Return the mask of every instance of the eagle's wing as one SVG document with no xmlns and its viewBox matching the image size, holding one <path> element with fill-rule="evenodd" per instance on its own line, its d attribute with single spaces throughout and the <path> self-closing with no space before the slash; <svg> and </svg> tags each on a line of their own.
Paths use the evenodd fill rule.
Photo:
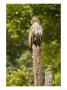
<svg viewBox="0 0 67 90">
<path fill-rule="evenodd" d="M 31 51 L 32 49 L 32 27 L 31 25 L 29 32 L 29 47 Z"/>
</svg>

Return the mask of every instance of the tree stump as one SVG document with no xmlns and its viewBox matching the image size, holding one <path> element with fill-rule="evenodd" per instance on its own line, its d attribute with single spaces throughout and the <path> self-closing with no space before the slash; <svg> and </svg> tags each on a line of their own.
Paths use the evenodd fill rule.
<svg viewBox="0 0 67 90">
<path fill-rule="evenodd" d="M 53 72 L 51 71 L 45 71 L 45 86 L 52 86 L 53 74 Z"/>
<path fill-rule="evenodd" d="M 36 45 L 38 46 L 33 45 L 33 65 L 34 77 L 35 86 L 42 86 L 43 85 L 42 72 L 42 68 L 41 55 L 41 50 L 40 46 Z"/>
</svg>

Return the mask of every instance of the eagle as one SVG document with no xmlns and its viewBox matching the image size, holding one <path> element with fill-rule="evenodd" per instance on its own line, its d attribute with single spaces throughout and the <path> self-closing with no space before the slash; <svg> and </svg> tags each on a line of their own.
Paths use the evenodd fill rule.
<svg viewBox="0 0 67 90">
<path fill-rule="evenodd" d="M 32 45 L 34 44 L 36 47 L 37 45 L 40 46 L 41 42 L 42 35 L 43 31 L 42 26 L 41 27 L 40 22 L 38 18 L 37 17 L 33 17 L 32 21 L 31 19 L 31 24 L 32 24 L 29 31 L 29 48 L 32 53 Z"/>
</svg>

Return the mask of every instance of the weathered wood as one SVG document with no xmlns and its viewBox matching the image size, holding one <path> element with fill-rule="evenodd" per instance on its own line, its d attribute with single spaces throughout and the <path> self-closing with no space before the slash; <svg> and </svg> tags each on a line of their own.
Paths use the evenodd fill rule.
<svg viewBox="0 0 67 90">
<path fill-rule="evenodd" d="M 52 86 L 53 74 L 53 72 L 51 71 L 45 71 L 45 86 Z"/>
<path fill-rule="evenodd" d="M 41 55 L 41 48 L 37 45 L 38 46 L 33 45 L 33 65 L 34 77 L 35 86 L 42 86 L 43 85 L 42 72 L 42 68 Z"/>
</svg>

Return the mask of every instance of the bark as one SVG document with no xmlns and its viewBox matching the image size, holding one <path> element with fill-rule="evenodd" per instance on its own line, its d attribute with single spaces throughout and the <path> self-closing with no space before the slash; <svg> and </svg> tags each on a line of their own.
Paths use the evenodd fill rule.
<svg viewBox="0 0 67 90">
<path fill-rule="evenodd" d="M 37 46 L 33 45 L 33 65 L 34 77 L 35 86 L 42 86 L 43 85 L 42 72 L 42 68 L 41 55 L 41 50 L 40 46 Z"/>
</svg>

